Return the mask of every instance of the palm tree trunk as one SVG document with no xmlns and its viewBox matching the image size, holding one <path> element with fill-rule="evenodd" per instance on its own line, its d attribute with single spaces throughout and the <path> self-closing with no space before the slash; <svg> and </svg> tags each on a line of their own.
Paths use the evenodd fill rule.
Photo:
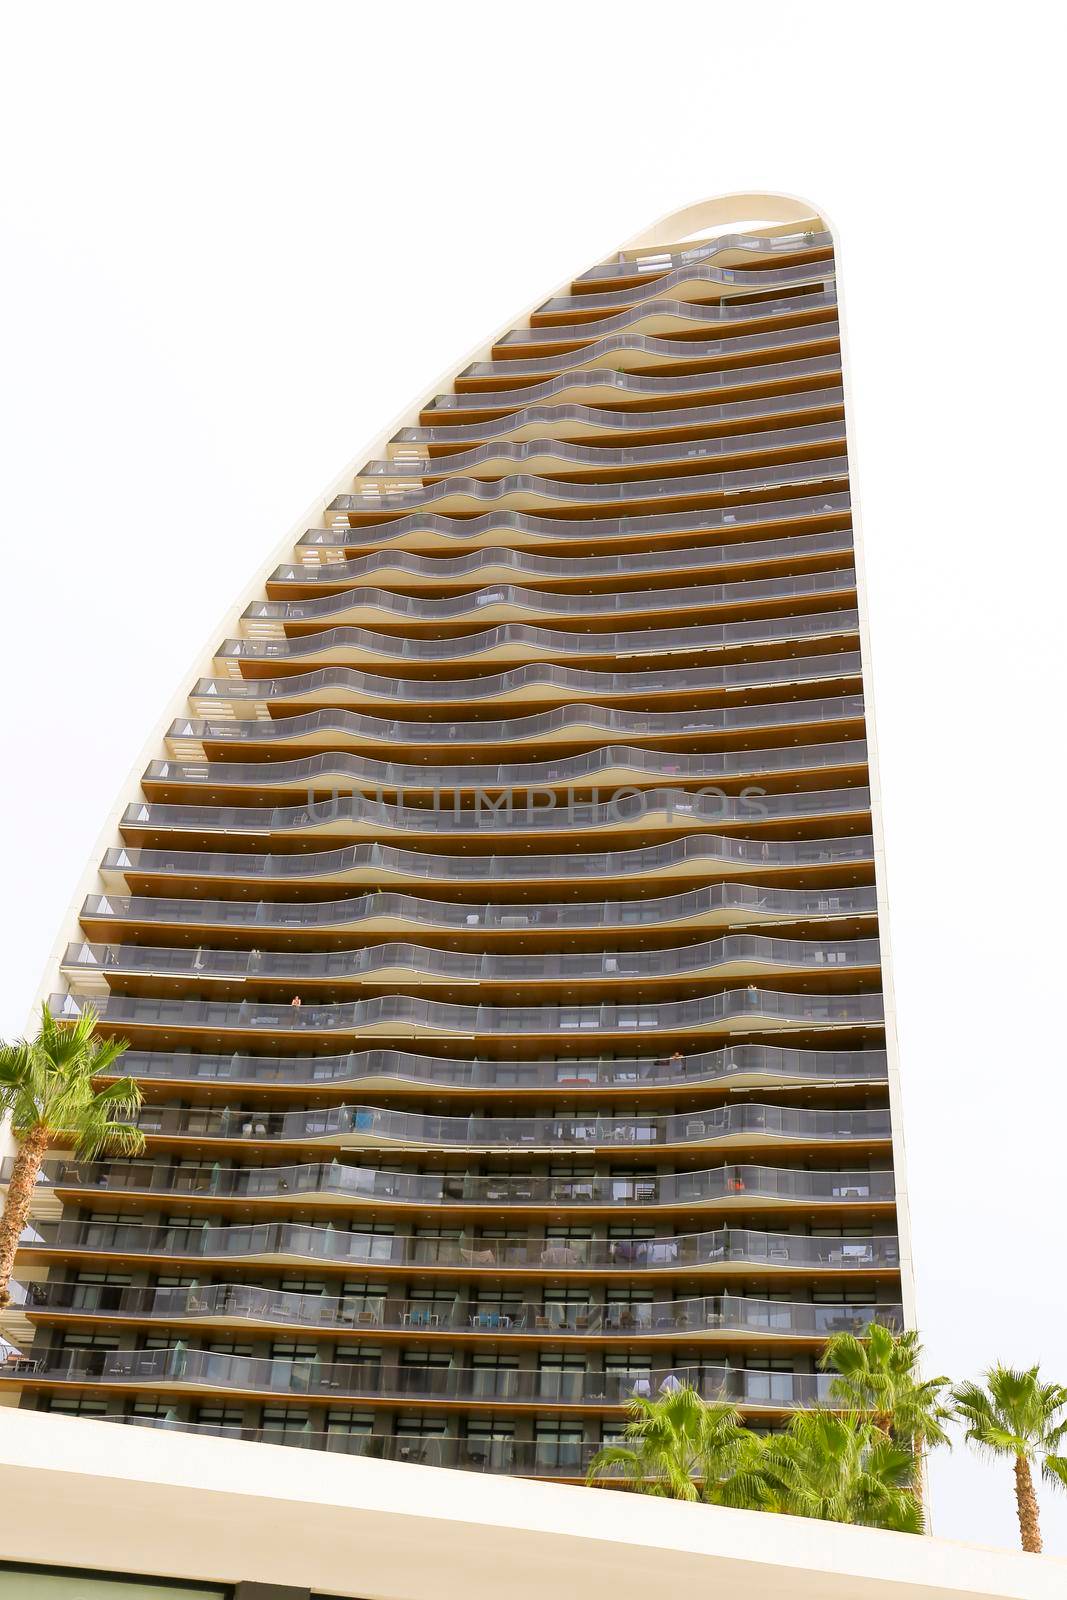
<svg viewBox="0 0 1067 1600">
<path fill-rule="evenodd" d="M 1023 1551 L 1042 1554 L 1043 1546 L 1039 1522 L 1039 1510 L 1028 1460 L 1022 1455 L 1016 1457 L 1014 1469 L 1018 1517 Z"/>
<path fill-rule="evenodd" d="M 924 1534 L 930 1532 L 925 1502 L 926 1472 L 926 1454 L 924 1449 L 918 1445 L 913 1446 L 914 1466 L 912 1484 L 912 1490 L 914 1499 L 922 1520 L 922 1530 Z"/>
<path fill-rule="evenodd" d="M 0 1226 L 0 1308 L 10 1303 L 10 1281 L 20 1237 L 29 1215 L 35 1186 L 41 1164 L 49 1143 L 48 1129 L 36 1127 L 20 1140 L 12 1171 Z"/>
</svg>

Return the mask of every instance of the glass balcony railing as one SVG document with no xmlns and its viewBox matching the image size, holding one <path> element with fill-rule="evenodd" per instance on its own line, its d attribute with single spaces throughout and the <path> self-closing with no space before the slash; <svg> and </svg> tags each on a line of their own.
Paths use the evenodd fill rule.
<svg viewBox="0 0 1067 1600">
<path fill-rule="evenodd" d="M 663 1056 L 596 1058 L 581 1057 L 542 1061 L 493 1061 L 419 1055 L 390 1049 L 364 1050 L 336 1056 L 281 1057 L 127 1050 L 113 1066 L 112 1074 L 179 1082 L 220 1082 L 254 1086 L 295 1085 L 416 1084 L 440 1089 L 543 1090 L 574 1094 L 606 1089 L 630 1092 L 659 1087 L 770 1083 L 823 1085 L 885 1083 L 887 1070 L 884 1050 L 797 1050 L 765 1045 L 745 1044 L 710 1052 Z"/>
<path fill-rule="evenodd" d="M 469 1233 L 446 1237 L 372 1233 L 286 1222 L 174 1225 L 64 1220 L 30 1223 L 20 1239 L 21 1248 L 42 1253 L 185 1259 L 303 1259 L 378 1272 L 392 1267 L 449 1270 L 467 1276 L 483 1269 L 492 1275 L 510 1272 L 607 1272 L 640 1276 L 662 1272 L 723 1269 L 734 1265 L 755 1271 L 854 1273 L 897 1270 L 900 1262 L 896 1236 L 817 1236 L 722 1228 L 703 1233 L 622 1240 L 603 1237 L 514 1239 Z"/>
<path fill-rule="evenodd" d="M 147 1417 L 132 1415 L 109 1415 L 100 1420 L 121 1424 L 175 1430 L 205 1437 L 216 1437 L 294 1447 L 364 1458 L 565 1481 L 583 1480 L 597 1444 L 568 1441 L 521 1442 L 509 1437 L 474 1437 L 462 1439 L 442 1433 L 382 1435 L 337 1426 L 333 1431 L 314 1432 L 308 1427 L 264 1426 L 232 1426 L 184 1422 L 175 1417 Z"/>
<path fill-rule="evenodd" d="M 71 994 L 51 996 L 52 1010 L 65 1017 L 77 1015 L 88 1002 L 108 1025 L 189 1030 L 316 1034 L 374 1032 L 407 1036 L 423 1033 L 466 1038 L 551 1036 L 579 1032 L 611 1036 L 643 1032 L 682 1033 L 735 1029 L 760 1031 L 767 1028 L 879 1027 L 884 1019 L 881 994 L 819 996 L 760 990 L 753 987 L 695 999 L 657 1003 L 603 1001 L 599 1004 L 510 1006 L 460 1005 L 405 995 L 389 995 L 339 1004 L 274 1005 L 254 1000 L 229 1003 L 110 995 L 87 1002 Z"/>
<path fill-rule="evenodd" d="M 581 557 L 555 557 L 501 547 L 482 548 L 461 556 L 428 558 L 401 550 L 375 551 L 368 555 L 310 568 L 302 563 L 281 565 L 272 572 L 269 583 L 327 584 L 372 577 L 380 569 L 443 582 L 474 581 L 485 569 L 513 571 L 524 577 L 556 581 L 626 578 L 727 566 L 766 564 L 851 552 L 854 544 L 850 529 L 787 536 L 750 543 L 691 548 L 665 547 L 661 550 Z"/>
<path fill-rule="evenodd" d="M 585 1372 L 560 1368 L 475 1367 L 387 1364 L 380 1362 L 327 1362 L 314 1355 L 304 1359 L 259 1358 L 188 1348 L 179 1343 L 168 1349 L 130 1351 L 66 1350 L 38 1359 L 24 1359 L 0 1372 L 21 1382 L 113 1386 L 213 1389 L 330 1400 L 422 1401 L 436 1403 L 491 1402 L 505 1406 L 626 1407 L 637 1395 L 651 1395 L 689 1384 L 708 1400 L 727 1401 L 746 1408 L 775 1410 L 822 1403 L 829 1398 L 830 1374 L 778 1372 L 722 1366 L 685 1366 Z"/>
<path fill-rule="evenodd" d="M 723 337 L 678 339 L 629 331 L 606 333 L 599 330 L 590 342 L 572 351 L 544 355 L 483 360 L 468 364 L 457 376 L 457 383 L 526 377 L 538 380 L 587 368 L 632 370 L 683 363 L 689 366 L 748 358 L 758 367 L 760 357 L 770 352 L 793 351 L 812 345 L 827 345 L 837 340 L 841 331 L 836 320 L 819 320 L 812 323 L 792 324 L 765 332 L 734 332 Z"/>
<path fill-rule="evenodd" d="M 670 269 L 712 262 L 716 256 L 742 251 L 757 263 L 777 254 L 816 250 L 833 250 L 833 238 L 831 232 L 820 230 L 760 235 L 737 233 L 720 235 L 703 243 L 672 251 L 648 249 L 628 254 L 622 253 L 581 273 L 576 281 L 584 283 L 605 279 L 636 276 L 643 273 L 659 276 Z M 820 274 L 832 277 L 834 264 L 831 258 L 822 260 L 817 265 Z M 746 268 L 732 276 L 743 282 L 750 281 L 750 271 Z M 586 298 L 582 294 L 577 301 L 581 305 Z"/>
<path fill-rule="evenodd" d="M 872 1322 L 898 1330 L 904 1325 L 901 1305 L 877 1300 L 865 1305 L 772 1301 L 725 1295 L 648 1302 L 613 1303 L 493 1300 L 467 1298 L 398 1300 L 384 1295 L 329 1295 L 262 1288 L 246 1284 L 214 1284 L 153 1288 L 51 1281 L 28 1284 L 26 1298 L 31 1309 L 166 1322 L 199 1318 L 247 1321 L 253 1324 L 297 1326 L 332 1331 L 366 1330 L 503 1334 L 533 1332 L 552 1337 L 574 1335 L 583 1338 L 674 1338 L 724 1333 L 765 1335 L 769 1338 L 824 1340 L 841 1331 L 861 1336 Z"/>
<path fill-rule="evenodd" d="M 522 427 L 543 429 L 544 437 L 566 438 L 574 428 L 620 433 L 676 431 L 717 424 L 741 423 L 750 419 L 792 415 L 843 407 L 843 389 L 838 385 L 781 395 L 764 395 L 751 399 L 706 406 L 691 406 L 642 412 L 613 411 L 578 405 L 528 405 L 503 417 L 456 425 L 411 426 L 399 429 L 390 442 L 399 445 L 460 444 L 509 436 Z M 543 329 L 546 334 L 558 335 L 557 327 Z"/>
<path fill-rule="evenodd" d="M 378 892 L 337 901 L 310 902 L 180 899 L 114 895 L 87 895 L 81 913 L 82 920 L 175 924 L 188 927 L 309 931 L 398 922 L 475 934 L 490 932 L 521 936 L 535 932 L 634 929 L 717 920 L 818 920 L 877 915 L 876 891 L 873 886 L 826 891 L 769 889 L 725 882 L 661 898 L 619 901 L 482 905 L 424 900 L 398 893 Z"/>
<path fill-rule="evenodd" d="M 845 422 L 837 420 L 737 435 L 687 439 L 668 443 L 618 448 L 585 446 L 547 437 L 515 442 L 486 443 L 458 453 L 434 457 L 408 452 L 386 459 L 373 459 L 364 464 L 356 476 L 358 480 L 431 477 L 451 480 L 453 474 L 464 473 L 486 463 L 512 463 L 519 465 L 547 458 L 563 467 L 592 470 L 625 469 L 664 464 L 701 463 L 747 455 L 776 453 L 818 446 L 845 446 Z"/>
<path fill-rule="evenodd" d="M 747 975 L 777 969 L 825 973 L 878 969 L 880 956 L 877 938 L 815 942 L 745 934 L 671 948 L 624 951 L 507 953 L 460 951 L 392 942 L 339 951 L 266 951 L 71 942 L 66 948 L 60 965 L 72 973 L 99 972 L 109 974 L 284 983 L 313 982 L 376 984 L 400 976 L 441 983 L 516 984 L 682 981 L 707 975 Z"/>
<path fill-rule="evenodd" d="M 349 528 L 338 509 L 331 530 L 307 530 L 299 545 L 341 545 L 397 543 L 412 534 L 433 534 L 469 543 L 503 534 L 509 544 L 528 538 L 579 544 L 721 532 L 733 533 L 765 525 L 848 517 L 852 504 L 847 489 L 803 497 L 688 511 L 665 511 L 612 518 L 568 519 L 500 509 L 479 516 L 457 518 L 423 510 L 358 528 Z"/>
<path fill-rule="evenodd" d="M 588 343 L 609 334 L 620 333 L 652 318 L 706 326 L 742 326 L 747 322 L 786 318 L 803 319 L 820 312 L 837 311 L 838 299 L 835 286 L 831 285 L 803 295 L 738 303 L 732 300 L 702 303 L 667 297 L 654 299 L 614 314 L 588 321 L 517 328 L 496 341 L 496 348 L 545 344 Z"/>
<path fill-rule="evenodd" d="M 149 874 L 292 881 L 371 874 L 449 882 L 586 882 L 659 873 L 689 874 L 746 870 L 762 871 L 839 868 L 872 860 L 873 842 L 869 836 L 808 840 L 753 840 L 714 835 L 696 835 L 645 848 L 606 852 L 533 855 L 441 855 L 403 850 L 374 842 L 349 845 L 336 850 L 279 854 L 169 850 L 109 847 L 102 861 L 102 871 L 135 876 Z"/>
<path fill-rule="evenodd" d="M 820 285 L 834 277 L 834 265 L 831 259 L 785 267 L 760 269 L 718 267 L 699 260 L 689 260 L 671 267 L 667 270 L 660 271 L 646 283 L 612 291 L 574 294 L 552 298 L 537 309 L 538 316 L 573 311 L 609 310 L 646 301 L 666 293 L 682 284 L 707 284 L 756 291 L 801 287 L 810 284 Z M 617 276 L 630 275 L 625 267 Z M 640 268 L 635 268 L 632 275 L 636 276 Z M 650 265 L 644 271 L 653 272 Z"/>
<path fill-rule="evenodd" d="M 619 634 L 556 631 L 518 622 L 504 622 L 474 634 L 437 639 L 380 634 L 357 626 L 339 626 L 310 635 L 275 639 L 229 639 L 220 644 L 218 658 L 297 659 L 334 649 L 403 661 L 428 662 L 459 660 L 502 653 L 513 657 L 523 652 L 631 659 L 667 654 L 714 650 L 733 650 L 806 640 L 835 638 L 858 631 L 858 612 L 845 608 L 803 616 L 783 616 L 720 624 L 700 624 L 692 627 L 637 630 Z"/>
<path fill-rule="evenodd" d="M 709 667 L 661 669 L 654 671 L 606 672 L 541 663 L 523 665 L 501 673 L 476 678 L 434 679 L 385 678 L 350 667 L 328 667 L 277 679 L 200 678 L 191 696 L 256 702 L 320 694 L 376 698 L 396 704 L 427 705 L 455 702 L 476 702 L 517 695 L 633 697 L 662 694 L 695 696 L 701 693 L 815 682 L 823 679 L 859 676 L 862 667 L 859 651 L 840 651 L 828 654 Z"/>
<path fill-rule="evenodd" d="M 891 1202 L 896 1194 L 891 1170 L 822 1171 L 737 1164 L 696 1172 L 574 1178 L 512 1175 L 484 1176 L 462 1173 L 422 1173 L 343 1165 L 337 1161 L 280 1167 L 223 1167 L 217 1162 L 200 1166 L 168 1165 L 146 1159 L 81 1162 L 59 1159 L 44 1162 L 37 1181 L 42 1188 L 74 1188 L 110 1193 L 249 1199 L 308 1196 L 336 1197 L 350 1202 L 458 1206 L 533 1205 L 584 1209 L 636 1204 L 642 1209 L 726 1202 L 742 1205 L 754 1199 L 804 1205 L 857 1206 Z M 278 1134 L 278 1120 L 310 1118 L 316 1136 L 322 1114 L 195 1111 L 176 1119 L 166 1107 L 166 1127 L 202 1128 L 206 1138 L 220 1133 L 251 1138 Z M 596 1144 L 639 1143 L 674 1142 L 660 1125 L 669 1119 L 554 1119 L 550 1131 L 569 1126 L 576 1130 L 570 1143 Z M 880 1113 L 861 1124 L 886 1137 L 886 1117 Z M 0 1162 L 0 1182 L 10 1181 L 14 1157 Z M 157 1131 L 155 1110 L 142 1114 L 141 1125 Z M 478 1118 L 477 1122 L 499 1134 L 501 1119 Z"/>
<path fill-rule="evenodd" d="M 328 781 L 335 792 L 342 779 L 351 783 L 426 792 L 571 785 L 621 775 L 629 784 L 666 778 L 688 781 L 754 777 L 771 773 L 866 767 L 867 749 L 863 739 L 829 743 L 693 754 L 671 751 L 644 750 L 634 746 L 610 746 L 548 760 L 490 765 L 402 765 L 348 752 L 330 751 L 295 759 L 250 763 L 156 759 L 147 766 L 144 782 L 204 786 L 244 785 L 261 791 L 272 785 L 321 786 Z"/>
<path fill-rule="evenodd" d="M 514 410 L 520 406 L 549 401 L 562 394 L 581 390 L 610 391 L 614 400 L 687 394 L 704 395 L 763 387 L 782 387 L 822 377 L 832 383 L 840 381 L 841 358 L 838 352 L 789 360 L 675 376 L 652 376 L 624 372 L 608 367 L 567 372 L 521 388 L 461 393 L 441 393 L 423 407 L 423 412 L 434 414 L 449 411 Z M 594 302 L 611 308 L 632 303 L 637 293 L 622 296 L 582 296 L 582 307 L 594 310 Z"/>
<path fill-rule="evenodd" d="M 171 723 L 166 736 L 176 740 L 192 739 L 215 743 L 268 743 L 328 734 L 369 741 L 421 746 L 530 743 L 587 739 L 595 732 L 622 738 L 678 739 L 686 735 L 697 737 L 733 732 L 859 720 L 865 715 L 862 694 L 721 708 L 698 707 L 685 711 L 650 711 L 621 709 L 588 704 L 567 705 L 545 712 L 499 720 L 442 723 L 391 719 L 331 708 L 262 721 L 257 719 L 232 722 L 181 718 Z"/>
<path fill-rule="evenodd" d="M 848 479 L 848 456 L 840 452 L 819 459 L 687 476 L 664 476 L 608 482 L 589 482 L 515 474 L 495 480 L 459 477 L 425 485 L 391 486 L 362 480 L 354 493 L 338 495 L 330 504 L 331 513 L 383 509 L 408 509 L 456 501 L 491 504 L 517 501 L 519 509 L 532 498 L 571 505 L 607 506 L 660 500 L 700 499 Z"/>
<path fill-rule="evenodd" d="M 566 806 L 548 803 L 550 796 L 496 810 L 486 805 L 463 809 L 398 805 L 356 794 L 288 807 L 222 807 L 133 802 L 124 810 L 121 829 L 172 829 L 234 833 L 301 832 L 342 825 L 380 836 L 383 831 L 466 835 L 577 832 L 645 828 L 659 821 L 666 826 L 717 825 L 849 815 L 864 816 L 870 811 L 870 792 L 864 785 L 829 791 L 799 791 L 773 795 L 736 796 L 657 788 L 637 794 L 625 793 L 607 803 L 568 800 Z"/>
<path fill-rule="evenodd" d="M 555 1114 L 525 1117 L 453 1117 L 364 1106 L 342 1106 L 280 1112 L 226 1108 L 146 1106 L 137 1114 L 136 1125 L 148 1135 L 260 1141 L 325 1141 L 349 1148 L 389 1145 L 426 1149 L 568 1150 L 624 1147 L 629 1150 L 756 1140 L 819 1143 L 884 1141 L 890 1137 L 889 1113 L 886 1109 L 824 1110 L 744 1103 L 662 1116 Z M 680 1181 L 679 1196 L 687 1186 Z"/>
<path fill-rule="evenodd" d="M 430 598 L 378 589 L 357 589 L 302 601 L 255 601 L 242 613 L 245 621 L 323 621 L 350 613 L 379 611 L 393 618 L 422 623 L 471 617 L 484 610 L 520 610 L 562 617 L 582 617 L 700 610 L 852 593 L 856 586 L 855 569 L 851 566 L 839 570 L 748 580 L 725 584 L 689 586 L 683 589 L 643 589 L 581 595 L 529 589 L 507 584 L 493 586 L 457 596 Z"/>
</svg>

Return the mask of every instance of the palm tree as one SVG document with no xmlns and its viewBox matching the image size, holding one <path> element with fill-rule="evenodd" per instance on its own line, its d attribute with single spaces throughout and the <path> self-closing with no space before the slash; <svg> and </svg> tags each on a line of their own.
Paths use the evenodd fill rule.
<svg viewBox="0 0 1067 1600">
<path fill-rule="evenodd" d="M 1019 1371 L 997 1364 L 985 1373 L 985 1386 L 968 1381 L 952 1391 L 956 1417 L 966 1426 L 965 1438 L 982 1453 L 1013 1458 L 1017 1512 L 1023 1550 L 1034 1554 L 1042 1551 L 1038 1504 L 1031 1470 L 1036 1463 L 1044 1480 L 1055 1487 L 1067 1487 L 1067 1455 L 1061 1453 L 1067 1441 L 1067 1387 L 1041 1381 L 1038 1367 Z"/>
<path fill-rule="evenodd" d="M 10 1302 L 10 1279 L 19 1239 L 27 1221 L 36 1182 L 45 1153 L 55 1144 L 73 1147 L 77 1159 L 91 1160 L 108 1148 L 133 1155 L 143 1148 L 144 1136 L 131 1120 L 141 1103 L 141 1092 L 134 1078 L 123 1078 L 98 1091 L 93 1080 L 106 1072 L 127 1047 L 127 1041 L 96 1039 L 97 1014 L 88 1006 L 71 1021 L 55 1019 L 46 1003 L 42 1005 L 41 1026 L 36 1038 L 0 1046 L 0 1119 L 10 1113 L 12 1131 L 18 1144 L 0 1225 L 0 1308 Z"/>
<path fill-rule="evenodd" d="M 815 1409 L 796 1412 L 786 1432 L 762 1437 L 752 1435 L 736 1471 L 721 1488 L 720 1503 L 744 1509 L 758 1509 L 802 1517 L 914 1533 L 923 1531 L 922 1510 L 913 1491 L 914 1456 L 863 1417 Z"/>
<path fill-rule="evenodd" d="M 586 1482 L 612 1478 L 625 1481 L 636 1492 L 681 1500 L 717 1502 L 722 1484 L 731 1474 L 748 1436 L 734 1407 L 725 1403 L 711 1403 L 701 1398 L 691 1386 L 683 1385 L 657 1398 L 634 1397 L 630 1406 L 631 1419 L 624 1432 L 626 1443 L 606 1445 L 597 1452 L 590 1464 Z"/>
<path fill-rule="evenodd" d="M 950 1381 L 946 1376 L 923 1379 L 920 1375 L 923 1351 L 915 1330 L 896 1333 L 882 1324 L 870 1323 L 861 1339 L 847 1332 L 831 1336 L 819 1360 L 820 1367 L 837 1371 L 829 1387 L 829 1397 L 868 1419 L 891 1442 L 910 1451 L 914 1459 L 913 1492 L 922 1505 L 924 1457 L 929 1449 L 951 1443 L 945 1425 L 952 1420 L 952 1410 L 943 1397 Z"/>
</svg>

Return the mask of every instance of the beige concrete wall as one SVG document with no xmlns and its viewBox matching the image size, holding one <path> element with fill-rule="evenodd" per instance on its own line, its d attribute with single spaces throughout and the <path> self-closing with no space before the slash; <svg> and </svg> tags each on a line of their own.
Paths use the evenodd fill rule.
<svg viewBox="0 0 1067 1600">
<path fill-rule="evenodd" d="M 619 1493 L 361 1459 L 18 1411 L 0 1422 L 0 1501 L 4 1558 L 205 1581 L 269 1580 L 369 1600 L 659 1600 L 661 1596 L 722 1600 L 1060 1600 L 1067 1592 L 1067 1562 L 904 1535 L 671 1502 Z"/>
</svg>

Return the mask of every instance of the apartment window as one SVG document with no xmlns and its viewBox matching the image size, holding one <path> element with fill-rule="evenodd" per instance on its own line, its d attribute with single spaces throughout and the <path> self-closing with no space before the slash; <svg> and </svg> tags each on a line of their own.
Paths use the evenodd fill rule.
<svg viewBox="0 0 1067 1600">
<path fill-rule="evenodd" d="M 352 1412 L 352 1411 L 330 1409 L 326 1415 L 326 1431 L 331 1433 L 366 1436 L 373 1432 L 373 1417 L 369 1414 Z"/>
<path fill-rule="evenodd" d="M 747 1398 L 756 1402 L 768 1402 L 786 1405 L 793 1401 L 795 1390 L 793 1361 L 786 1359 L 748 1358 L 745 1362 L 745 1390 Z"/>
<path fill-rule="evenodd" d="M 156 1402 L 144 1400 L 134 1402 L 128 1409 L 127 1414 L 136 1417 L 163 1421 L 176 1419 L 176 1411 L 174 1406 L 163 1401 Z"/>
<path fill-rule="evenodd" d="M 477 1248 L 473 1234 L 469 1233 L 461 1234 L 458 1229 L 417 1228 L 414 1233 L 414 1260 L 422 1264 L 432 1264 L 438 1261 L 455 1262 L 461 1247 L 469 1251 Z"/>
<path fill-rule="evenodd" d="M 557 1421 L 538 1421 L 535 1428 L 535 1464 L 540 1470 L 577 1472 L 582 1466 L 584 1435 L 581 1427 Z"/>
<path fill-rule="evenodd" d="M 47 1396 L 41 1409 L 50 1412 L 68 1415 L 97 1416 L 106 1415 L 108 1405 L 105 1401 L 88 1397 L 72 1397 L 60 1395 Z"/>
<path fill-rule="evenodd" d="M 298 1343 L 290 1341 L 276 1341 L 271 1344 L 270 1354 L 272 1359 L 281 1360 L 313 1359 L 319 1355 L 319 1346 L 314 1343 Z"/>
<path fill-rule="evenodd" d="M 436 1464 L 446 1464 L 447 1422 L 441 1418 L 416 1414 L 398 1417 L 396 1427 L 397 1459 L 413 1463 Z"/>
<path fill-rule="evenodd" d="M 812 1304 L 840 1305 L 866 1305 L 871 1303 L 870 1290 L 852 1290 L 820 1291 L 811 1293 Z"/>
<path fill-rule="evenodd" d="M 232 1430 L 241 1430 L 244 1425 L 244 1411 L 238 1407 L 202 1406 L 196 1410 L 195 1420 L 197 1424 L 206 1428 Z"/>
<path fill-rule="evenodd" d="M 570 1203 L 576 1201 L 590 1201 L 594 1198 L 596 1173 L 594 1167 L 568 1165 L 564 1166 L 554 1165 L 550 1168 L 549 1179 L 549 1194 L 554 1203 Z"/>
<path fill-rule="evenodd" d="M 382 1357 L 382 1347 L 359 1344 L 337 1344 L 335 1352 L 335 1361 L 339 1363 L 350 1363 L 364 1365 L 380 1364 Z"/>
<path fill-rule="evenodd" d="M 597 1084 L 599 1077 L 599 1067 L 594 1063 L 558 1063 L 555 1070 L 555 1080 L 558 1085 Z"/>
<path fill-rule="evenodd" d="M 648 1330 L 658 1318 L 654 1309 L 654 1290 L 639 1290 L 632 1288 L 609 1288 L 605 1306 L 605 1326 L 619 1330 Z"/>
<path fill-rule="evenodd" d="M 630 1352 L 620 1355 L 609 1353 L 605 1358 L 604 1365 L 606 1394 L 650 1398 L 653 1394 L 654 1387 L 652 1377 L 654 1362 L 650 1354 L 642 1352 Z"/>
<path fill-rule="evenodd" d="M 515 1458 L 514 1423 L 490 1421 L 483 1423 L 479 1422 L 468 1425 L 464 1445 L 467 1463 L 497 1471 L 507 1471 Z"/>
<path fill-rule="evenodd" d="M 94 1273 L 79 1272 L 75 1280 L 76 1287 L 72 1289 L 70 1303 L 72 1309 L 112 1312 L 122 1309 L 125 1293 L 132 1282 L 129 1274 Z"/>
<path fill-rule="evenodd" d="M 413 1396 L 443 1396 L 451 1392 L 451 1383 L 446 1375 L 453 1364 L 450 1352 L 434 1349 L 422 1350 L 414 1349 L 402 1352 L 397 1375 L 397 1384 L 400 1391 Z"/>
<path fill-rule="evenodd" d="M 538 1395 L 547 1402 L 574 1403 L 582 1398 L 587 1362 L 583 1356 L 546 1353 L 539 1358 Z"/>
<path fill-rule="evenodd" d="M 263 1408 L 261 1424 L 264 1432 L 288 1434 L 310 1433 L 309 1412 L 276 1407 Z"/>
</svg>

